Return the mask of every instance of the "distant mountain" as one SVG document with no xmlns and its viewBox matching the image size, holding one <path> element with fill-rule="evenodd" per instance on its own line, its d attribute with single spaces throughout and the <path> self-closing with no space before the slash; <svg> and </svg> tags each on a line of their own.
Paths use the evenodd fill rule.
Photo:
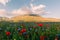
<svg viewBox="0 0 60 40">
<path fill-rule="evenodd" d="M 28 14 L 24 15 L 17 16 L 10 18 L 4 17 L 0 17 L 0 21 L 9 21 L 18 22 L 20 21 L 23 22 L 21 21 L 26 22 L 60 22 L 60 19 L 52 18 L 45 18 L 38 15 L 32 14 Z"/>
<path fill-rule="evenodd" d="M 44 18 L 40 16 L 36 15 L 25 15 L 23 16 L 16 16 L 11 18 L 10 20 L 16 22 L 22 21 L 27 22 L 60 22 L 60 19 L 52 18 Z"/>
</svg>

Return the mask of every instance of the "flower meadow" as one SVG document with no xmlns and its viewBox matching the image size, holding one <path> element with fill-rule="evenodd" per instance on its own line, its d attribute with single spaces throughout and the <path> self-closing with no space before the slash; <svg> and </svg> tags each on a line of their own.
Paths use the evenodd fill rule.
<svg viewBox="0 0 60 40">
<path fill-rule="evenodd" d="M 11 22 L 1 21 L 0 24 L 0 40 L 60 40 L 60 23 L 58 22 Z"/>
</svg>

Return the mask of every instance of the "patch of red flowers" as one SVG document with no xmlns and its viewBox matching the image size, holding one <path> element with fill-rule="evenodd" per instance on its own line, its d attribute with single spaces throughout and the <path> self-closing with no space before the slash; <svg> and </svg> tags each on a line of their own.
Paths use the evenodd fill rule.
<svg viewBox="0 0 60 40">
<path fill-rule="evenodd" d="M 21 32 L 22 33 L 26 32 L 26 29 L 22 29 Z"/>
<path fill-rule="evenodd" d="M 45 38 L 45 36 L 40 36 L 40 40 L 44 40 Z"/>
<path fill-rule="evenodd" d="M 11 33 L 10 32 L 6 32 L 6 34 L 8 37 Z"/>
<path fill-rule="evenodd" d="M 38 26 L 42 27 L 44 25 L 42 24 L 38 24 Z"/>
</svg>

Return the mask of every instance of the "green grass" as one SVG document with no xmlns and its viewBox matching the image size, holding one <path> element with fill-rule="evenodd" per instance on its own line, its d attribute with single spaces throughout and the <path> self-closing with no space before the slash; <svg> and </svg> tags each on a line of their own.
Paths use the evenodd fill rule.
<svg viewBox="0 0 60 40">
<path fill-rule="evenodd" d="M 0 24 L 0 40 L 41 40 L 40 36 L 41 38 L 41 36 L 46 37 L 45 40 L 55 40 L 56 36 L 57 37 L 59 38 L 60 34 L 59 36 L 60 32 L 60 22 L 37 22 L 39 23 L 35 22 L 14 22 L 16 23 L 12 22 L 1 21 Z M 21 31 L 22 29 L 26 29 L 26 31 L 22 33 Z M 7 37 L 6 32 L 10 32 L 10 35 L 8 36 Z M 43 24 L 43 26 L 42 27 L 37 25 L 39 24 Z M 19 29 L 19 30 L 18 31 L 18 29 Z"/>
</svg>

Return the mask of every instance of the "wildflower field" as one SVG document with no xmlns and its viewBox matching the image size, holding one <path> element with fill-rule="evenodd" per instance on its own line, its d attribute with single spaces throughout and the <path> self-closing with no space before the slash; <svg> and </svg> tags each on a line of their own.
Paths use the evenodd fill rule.
<svg viewBox="0 0 60 40">
<path fill-rule="evenodd" d="M 60 22 L 11 22 L 1 21 L 0 24 L 0 40 L 60 40 Z"/>
</svg>

